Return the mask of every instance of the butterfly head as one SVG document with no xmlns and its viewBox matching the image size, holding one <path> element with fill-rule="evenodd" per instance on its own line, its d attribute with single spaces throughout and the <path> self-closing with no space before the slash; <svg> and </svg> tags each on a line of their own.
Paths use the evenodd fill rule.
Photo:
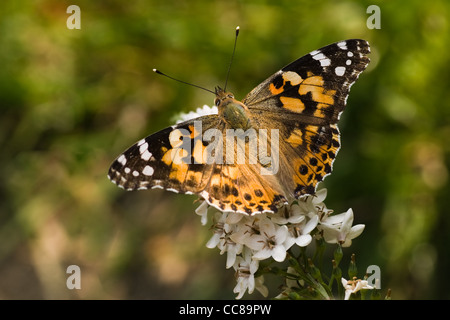
<svg viewBox="0 0 450 320">
<path fill-rule="evenodd" d="M 234 96 L 231 92 L 227 92 L 223 89 L 221 87 L 217 86 L 215 89 L 215 93 L 216 97 L 215 96 L 214 104 L 218 107 L 220 107 L 225 101 L 230 99 L 234 100 Z"/>
</svg>

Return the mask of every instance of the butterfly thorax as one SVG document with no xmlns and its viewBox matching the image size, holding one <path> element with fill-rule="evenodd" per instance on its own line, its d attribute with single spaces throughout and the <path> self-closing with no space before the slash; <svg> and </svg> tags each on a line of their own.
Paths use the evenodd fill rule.
<svg viewBox="0 0 450 320">
<path fill-rule="evenodd" d="M 225 91 L 218 86 L 216 89 L 216 95 L 215 104 L 218 108 L 219 112 L 219 116 L 233 129 L 241 129 L 246 130 L 252 127 L 250 120 L 247 114 L 248 108 L 241 102 L 236 100 L 233 94 Z"/>
</svg>

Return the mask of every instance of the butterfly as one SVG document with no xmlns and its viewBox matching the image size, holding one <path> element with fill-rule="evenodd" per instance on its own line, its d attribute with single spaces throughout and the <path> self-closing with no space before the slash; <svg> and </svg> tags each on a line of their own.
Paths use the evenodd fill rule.
<svg viewBox="0 0 450 320">
<path fill-rule="evenodd" d="M 369 63 L 370 46 L 366 40 L 351 39 L 334 43 L 311 52 L 279 70 L 256 87 L 241 101 L 236 100 L 233 94 L 219 87 L 215 91 L 215 104 L 218 110 L 218 114 L 206 115 L 171 126 L 142 139 L 118 156 L 109 169 L 108 178 L 124 190 L 138 190 L 160 188 L 178 193 L 199 195 L 210 205 L 224 212 L 236 212 L 250 215 L 267 212 L 274 213 L 281 207 L 300 197 L 314 194 L 318 183 L 332 172 L 333 163 L 340 148 L 340 134 L 337 124 L 346 104 L 350 88 Z"/>
</svg>

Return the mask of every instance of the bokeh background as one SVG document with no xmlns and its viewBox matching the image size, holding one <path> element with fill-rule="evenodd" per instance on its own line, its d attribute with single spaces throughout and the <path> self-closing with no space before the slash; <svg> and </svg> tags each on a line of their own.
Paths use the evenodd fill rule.
<svg viewBox="0 0 450 320">
<path fill-rule="evenodd" d="M 110 163 L 126 148 L 143 137 L 172 124 L 174 115 L 212 103 L 214 97 L 209 93 L 160 77 L 151 71 L 156 67 L 173 76 L 211 89 L 224 83 L 233 44 L 235 27 L 240 25 L 241 30 L 228 88 L 241 99 L 254 87 L 274 72 L 299 57 L 325 45 L 348 38 L 364 38 L 372 44 L 371 64 L 352 88 L 347 108 L 341 119 L 342 146 L 331 176 L 321 185 L 328 188 L 327 206 L 339 213 L 353 207 L 356 223 L 364 223 L 367 229 L 344 253 L 347 260 L 355 252 L 361 277 L 369 264 L 380 266 L 382 290 L 391 288 L 393 299 L 450 299 L 448 275 L 450 268 L 450 211 L 449 207 L 450 115 L 449 1 L 443 1 L 239 1 L 235 0 L 217 1 L 91 1 L 37 0 L 37 1 L 0 1 L 0 299 L 233 299 L 234 271 L 225 269 L 225 257 L 205 246 L 212 232 L 200 224 L 194 196 L 178 195 L 161 190 L 126 192 L 111 184 L 106 176 Z M 81 7 L 81 30 L 68 30 L 66 8 L 72 4 Z M 81 267 L 81 290 L 68 290 L 66 268 L 74 264 Z M 381 29 L 368 29 L 366 8 L 374 3 L 381 8 Z M 270 295 L 275 296 L 278 283 L 273 283 Z M 249 298 L 261 298 L 257 292 Z"/>
</svg>

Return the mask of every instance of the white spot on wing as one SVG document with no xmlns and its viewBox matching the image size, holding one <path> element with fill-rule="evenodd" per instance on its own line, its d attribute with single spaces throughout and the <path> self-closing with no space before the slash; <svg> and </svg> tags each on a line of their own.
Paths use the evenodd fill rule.
<svg viewBox="0 0 450 320">
<path fill-rule="evenodd" d="M 132 172 L 132 175 L 136 177 L 139 176 L 139 172 L 135 170 Z"/>
<path fill-rule="evenodd" d="M 346 70 L 346 68 L 342 66 L 338 66 L 340 67 L 336 67 L 335 70 L 335 74 L 338 76 L 343 76 Z"/>
<path fill-rule="evenodd" d="M 145 150 L 141 155 L 141 159 L 146 161 L 150 160 L 150 159 L 152 155 L 152 153 L 151 153 L 147 150 Z"/>
<path fill-rule="evenodd" d="M 149 176 L 153 175 L 154 171 L 153 167 L 152 167 L 148 165 L 146 166 L 145 166 L 142 172 L 145 175 Z"/>
<path fill-rule="evenodd" d="M 139 186 L 138 189 L 139 190 L 144 190 L 148 189 L 149 181 L 141 181 Z"/>
<path fill-rule="evenodd" d="M 322 67 L 329 66 L 331 64 L 331 60 L 328 58 L 322 53 L 319 53 L 319 52 L 311 57 L 314 59 L 320 61 L 320 63 Z"/>
<path fill-rule="evenodd" d="M 165 190 L 177 193 L 179 193 L 179 191 L 173 188 L 168 188 Z"/>
<path fill-rule="evenodd" d="M 148 143 L 143 143 L 145 144 L 140 145 L 139 150 L 142 155 L 145 151 L 149 150 L 148 149 Z"/>
<path fill-rule="evenodd" d="M 338 47 L 342 49 L 342 50 L 346 50 L 348 49 L 347 46 L 346 41 L 342 41 L 342 42 L 337 43 Z"/>
<path fill-rule="evenodd" d="M 117 160 L 118 162 L 124 166 L 125 165 L 127 161 L 126 157 L 122 154 Z"/>
<path fill-rule="evenodd" d="M 322 67 L 329 66 L 331 64 L 331 60 L 327 58 L 320 60 L 321 65 Z"/>
</svg>

